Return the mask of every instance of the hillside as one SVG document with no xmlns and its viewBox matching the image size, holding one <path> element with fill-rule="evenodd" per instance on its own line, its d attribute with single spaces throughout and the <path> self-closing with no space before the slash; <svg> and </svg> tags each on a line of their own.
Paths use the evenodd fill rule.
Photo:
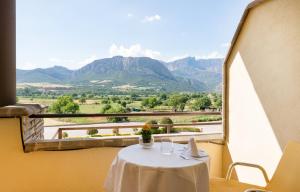
<svg viewBox="0 0 300 192">
<path fill-rule="evenodd" d="M 79 85 L 84 86 L 97 86 L 113 88 L 116 87 L 130 87 L 144 89 L 153 89 L 165 91 L 207 91 L 216 90 L 221 81 L 221 66 L 222 60 L 197 60 L 191 57 L 167 63 L 146 57 L 129 57 L 115 56 L 115 57 L 96 60 L 77 70 L 70 70 L 66 68 L 58 66 L 52 67 L 53 68 L 26 70 L 17 70 L 17 83 L 30 83 L 43 82 L 63 84 L 70 84 L 75 86 Z"/>
<path fill-rule="evenodd" d="M 73 71 L 68 69 L 64 67 L 58 66 L 54 66 L 54 67 L 43 69 L 39 68 L 31 70 L 23 70 L 17 69 L 16 72 L 17 79 L 17 83 L 37 83 L 41 82 L 56 83 L 61 83 L 68 80 L 73 72 Z"/>
<path fill-rule="evenodd" d="M 165 63 L 166 67 L 176 76 L 183 77 L 189 77 L 189 78 L 197 80 L 204 83 L 210 90 L 213 90 L 220 91 L 220 85 L 222 81 L 222 67 L 223 59 L 199 59 L 197 60 L 193 57 L 189 57 L 167 63 Z"/>
</svg>

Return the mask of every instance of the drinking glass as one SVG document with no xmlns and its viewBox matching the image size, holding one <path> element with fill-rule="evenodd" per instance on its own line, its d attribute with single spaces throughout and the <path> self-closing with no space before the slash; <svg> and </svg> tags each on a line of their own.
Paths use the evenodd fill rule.
<svg viewBox="0 0 300 192">
<path fill-rule="evenodd" d="M 174 149 L 173 143 L 172 139 L 168 138 L 161 138 L 161 147 L 160 149 L 162 154 L 167 155 L 171 155 L 173 153 Z"/>
</svg>

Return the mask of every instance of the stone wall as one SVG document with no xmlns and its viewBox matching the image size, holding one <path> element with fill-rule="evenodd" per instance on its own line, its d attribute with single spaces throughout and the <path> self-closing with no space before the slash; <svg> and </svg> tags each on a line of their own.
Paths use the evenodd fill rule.
<svg viewBox="0 0 300 192">
<path fill-rule="evenodd" d="M 26 143 L 39 140 L 43 140 L 44 138 L 44 120 L 41 118 L 30 118 L 27 116 L 21 117 L 22 120 L 22 124 L 23 138 L 24 143 Z"/>
<path fill-rule="evenodd" d="M 23 143 L 35 142 L 36 141 L 45 139 L 44 138 L 44 122 L 43 118 L 30 118 L 29 116 L 33 114 L 36 114 L 43 113 L 45 109 L 46 108 L 38 104 L 23 104 L 21 105 L 16 105 L 8 106 L 0 108 L 0 117 L 2 117 L 6 118 L 11 117 L 20 118 L 21 122 L 21 126 L 23 137 Z"/>
</svg>

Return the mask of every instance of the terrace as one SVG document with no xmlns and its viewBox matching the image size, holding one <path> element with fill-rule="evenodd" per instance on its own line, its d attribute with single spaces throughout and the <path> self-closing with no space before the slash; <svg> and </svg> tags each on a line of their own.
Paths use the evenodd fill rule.
<svg viewBox="0 0 300 192">
<path fill-rule="evenodd" d="M 63 132 L 96 128 L 89 125 L 79 126 L 65 126 L 51 127 L 55 130 L 54 139 L 44 140 L 44 119 L 50 118 L 77 117 L 118 117 L 143 116 L 163 117 L 205 115 L 222 115 L 223 122 L 176 123 L 171 126 L 198 128 L 200 132 L 192 133 L 188 132 L 170 133 L 170 124 L 161 124 L 157 126 L 166 128 L 166 134 L 156 134 L 156 138 L 172 136 L 177 143 L 185 143 L 191 135 L 196 138 L 198 147 L 205 150 L 211 158 L 210 163 L 209 176 L 211 180 L 210 191 L 245 191 L 244 187 L 239 188 L 236 181 L 263 186 L 267 184 L 267 189 L 274 192 L 285 191 L 295 192 L 300 190 L 297 178 L 300 168 L 296 166 L 299 153 L 299 149 L 293 148 L 292 158 L 289 164 L 292 169 L 278 180 L 271 180 L 271 184 L 265 182 L 264 176 L 279 176 L 275 172 L 285 148 L 290 141 L 300 142 L 299 121 L 300 106 L 298 100 L 300 95 L 299 76 L 300 27 L 299 23 L 300 7 L 299 0 L 260 0 L 254 1 L 247 7 L 234 37 L 229 51 L 224 63 L 223 109 L 222 113 L 217 112 L 179 113 L 140 113 L 116 114 L 74 114 L 70 115 L 44 114 L 40 105 L 16 105 L 15 49 L 15 0 L 2 0 L 0 4 L 0 25 L 2 29 L 0 33 L 0 80 L 1 84 L 0 105 L 0 166 L 2 173 L 0 177 L 0 191 L 104 191 L 103 185 L 110 166 L 118 151 L 127 146 L 137 143 L 137 134 L 95 138 L 79 138 L 63 139 Z M 236 167 L 232 175 L 233 181 L 228 188 L 221 188 L 225 183 L 217 182 L 212 178 L 225 178 L 229 164 L 239 161 L 261 165 L 267 171 L 262 174 L 253 168 Z M 102 129 L 115 130 L 114 135 L 126 128 L 139 128 L 139 125 L 92 125 Z M 203 125 L 222 125 L 221 131 L 202 130 Z M 288 183 L 282 182 L 285 178 L 289 178 Z"/>
</svg>

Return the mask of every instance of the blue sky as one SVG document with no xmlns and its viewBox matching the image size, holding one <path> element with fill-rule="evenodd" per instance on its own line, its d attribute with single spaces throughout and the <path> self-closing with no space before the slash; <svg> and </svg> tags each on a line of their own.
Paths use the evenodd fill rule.
<svg viewBox="0 0 300 192">
<path fill-rule="evenodd" d="M 147 56 L 157 59 L 168 61 L 188 56 L 194 56 L 198 58 L 209 58 L 224 57 L 241 16 L 246 6 L 251 0 L 129 0 L 17 0 L 17 68 L 23 69 L 44 68 L 59 65 L 72 69 L 77 69 L 96 59 L 118 55 L 129 56 Z"/>
</svg>

